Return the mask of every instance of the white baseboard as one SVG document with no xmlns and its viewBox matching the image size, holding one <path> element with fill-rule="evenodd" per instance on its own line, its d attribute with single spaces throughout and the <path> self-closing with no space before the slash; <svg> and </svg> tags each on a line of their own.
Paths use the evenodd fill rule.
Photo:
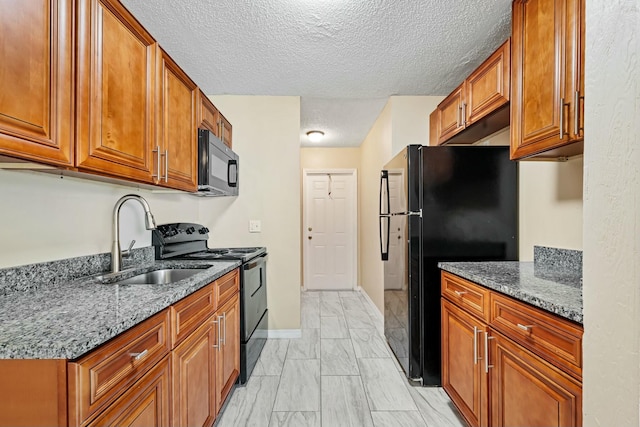
<svg viewBox="0 0 640 427">
<path fill-rule="evenodd" d="M 302 334 L 301 333 L 301 329 L 282 329 L 278 330 L 268 330 L 268 339 L 292 339 L 301 338 Z"/>
<path fill-rule="evenodd" d="M 376 316 L 378 321 L 382 323 L 384 322 L 384 317 L 383 315 L 375 304 L 371 299 L 367 293 L 367 292 L 362 289 L 362 287 L 358 286 L 358 291 L 364 296 L 365 300 L 367 300 L 373 312 Z"/>
</svg>

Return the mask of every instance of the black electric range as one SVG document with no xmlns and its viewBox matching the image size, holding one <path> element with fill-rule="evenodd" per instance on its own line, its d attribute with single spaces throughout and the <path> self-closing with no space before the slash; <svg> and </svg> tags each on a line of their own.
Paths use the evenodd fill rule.
<svg viewBox="0 0 640 427">
<path fill-rule="evenodd" d="M 268 332 L 268 319 L 266 273 L 267 251 L 265 247 L 208 248 L 209 229 L 203 225 L 192 223 L 172 223 L 159 225 L 152 233 L 152 243 L 155 248 L 155 257 L 159 260 L 241 260 L 240 277 L 240 366 L 239 384 L 245 384 L 249 377 L 265 344 Z"/>
</svg>

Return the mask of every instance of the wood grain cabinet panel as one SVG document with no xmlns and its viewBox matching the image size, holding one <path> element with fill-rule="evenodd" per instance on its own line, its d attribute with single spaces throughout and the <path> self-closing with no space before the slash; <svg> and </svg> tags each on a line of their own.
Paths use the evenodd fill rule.
<svg viewBox="0 0 640 427">
<path fill-rule="evenodd" d="M 512 27 L 512 63 L 511 159 L 519 159 L 536 155 L 543 157 L 569 156 L 582 153 L 583 143 L 574 144 L 583 140 L 584 52 L 584 0 L 515 0 L 513 4 Z"/>
<path fill-rule="evenodd" d="M 231 272 L 226 274 L 214 282 L 214 292 L 216 305 L 216 309 L 226 302 L 230 298 L 235 294 L 239 292 L 239 271 L 240 270 L 236 269 Z"/>
<path fill-rule="evenodd" d="M 437 138 L 437 144 L 440 145 L 464 129 L 464 124 L 462 118 L 462 106 L 464 98 L 464 82 L 444 99 L 438 106 L 434 113 L 436 114 Z"/>
<path fill-rule="evenodd" d="M 547 363 L 542 359 L 518 346 L 499 334 L 494 333 L 491 341 L 490 358 L 492 364 L 490 381 L 491 385 L 491 425 L 498 427 L 522 426 L 539 427 L 576 427 L 582 425 L 582 389 L 581 384 Z"/>
<path fill-rule="evenodd" d="M 221 139 L 226 146 L 232 148 L 232 126 L 228 120 L 220 113 L 220 123 Z"/>
<path fill-rule="evenodd" d="M 216 381 L 217 405 L 219 411 L 230 392 L 239 374 L 240 364 L 240 323 L 239 294 L 235 293 L 228 302 L 218 309 L 217 313 L 222 332 L 220 351 L 217 361 Z"/>
<path fill-rule="evenodd" d="M 483 363 L 482 335 L 486 330 L 486 325 L 444 299 L 442 301 L 442 385 L 469 424 L 475 427 L 488 425 L 488 401 L 487 388 L 488 384 Z"/>
<path fill-rule="evenodd" d="M 216 364 L 220 343 L 218 337 L 218 317 L 213 316 L 178 346 L 172 353 L 173 379 L 173 420 L 172 425 L 189 427 L 198 426 L 209 426 L 213 424 L 217 412 L 216 375 Z"/>
<path fill-rule="evenodd" d="M 200 103 L 200 117 L 199 121 L 200 123 L 199 127 L 208 130 L 218 137 L 220 137 L 220 115 L 218 110 L 204 93 L 201 90 L 199 95 Z"/>
<path fill-rule="evenodd" d="M 0 14 L 0 102 L 0 154 L 65 167 L 74 166 L 73 51 L 74 35 L 73 0 L 28 0 L 4 0 L 2 4 Z"/>
<path fill-rule="evenodd" d="M 210 284 L 184 298 L 171 306 L 170 310 L 171 320 L 171 340 L 173 348 L 192 333 L 210 317 L 215 310 L 216 305 L 214 297 L 214 285 Z"/>
<path fill-rule="evenodd" d="M 152 148 L 155 144 L 154 125 L 155 112 L 156 42 L 152 37 L 117 0 L 78 0 L 77 125 L 76 164 L 79 169 L 147 183 L 153 182 L 154 168 L 158 159 L 152 159 Z"/>
<path fill-rule="evenodd" d="M 196 85 L 170 57 L 165 51 L 158 47 L 157 57 L 158 61 L 158 85 L 157 89 L 159 114 L 157 118 L 157 138 L 156 153 L 160 153 L 161 160 L 160 165 L 161 175 L 155 178 L 161 185 L 187 191 L 197 191 L 197 111 L 198 89 Z"/>
<path fill-rule="evenodd" d="M 441 289 L 442 295 L 446 297 L 455 304 L 459 306 L 466 311 L 485 321 L 489 321 L 489 309 L 490 305 L 489 292 L 486 288 L 481 287 L 474 283 L 442 270 L 441 277 Z"/>
<path fill-rule="evenodd" d="M 170 382 L 170 364 L 166 356 L 138 381 L 135 385 L 130 388 L 115 402 L 87 425 L 92 426 L 152 427 L 167 427 L 171 425 L 169 418 L 170 412 L 169 404 Z"/>
</svg>

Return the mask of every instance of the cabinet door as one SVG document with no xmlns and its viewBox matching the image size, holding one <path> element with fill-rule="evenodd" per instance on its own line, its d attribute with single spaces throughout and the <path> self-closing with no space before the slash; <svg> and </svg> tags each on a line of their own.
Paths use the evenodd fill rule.
<svg viewBox="0 0 640 427">
<path fill-rule="evenodd" d="M 442 377 L 443 387 L 471 426 L 486 426 L 488 422 L 487 385 L 486 376 L 482 359 L 483 355 L 482 347 L 480 344 L 485 327 L 483 323 L 467 314 L 444 299 L 442 299 Z"/>
<path fill-rule="evenodd" d="M 571 124 L 574 108 L 574 78 L 571 70 L 573 62 L 582 62 L 582 56 L 573 53 L 578 47 L 575 22 L 575 0 L 515 0 L 513 4 L 512 33 L 511 148 L 511 159 L 517 159 L 565 146 L 577 140 L 571 136 Z M 572 155 L 581 152 L 579 145 L 556 154 Z"/>
<path fill-rule="evenodd" d="M 217 332 L 218 328 L 213 317 L 185 340 L 172 353 L 173 383 L 173 426 L 208 426 L 212 424 L 216 414 L 216 386 L 215 375 L 217 352 L 218 341 Z"/>
<path fill-rule="evenodd" d="M 239 374 L 240 362 L 240 327 L 239 296 L 237 292 L 231 299 L 218 310 L 218 318 L 221 323 L 222 334 L 220 355 L 217 359 L 216 387 L 218 402 L 217 401 L 218 409 L 221 408 L 227 396 L 231 390 Z"/>
<path fill-rule="evenodd" d="M 220 136 L 220 116 L 218 111 L 214 105 L 204 93 L 200 91 L 199 98 L 200 96 L 200 117 L 199 121 L 200 123 L 199 127 L 210 131 L 219 138 Z"/>
<path fill-rule="evenodd" d="M 231 148 L 232 146 L 232 126 L 225 117 L 220 114 L 220 125 L 221 139 L 225 145 Z"/>
<path fill-rule="evenodd" d="M 153 427 L 170 426 L 169 417 L 169 405 L 170 373 L 168 357 L 161 361 L 130 388 L 116 401 L 106 409 L 95 419 L 88 424 L 91 426 Z"/>
<path fill-rule="evenodd" d="M 567 38 L 571 43 L 571 54 L 567 54 L 567 68 L 571 73 L 569 78 L 567 78 L 567 94 L 573 94 L 571 101 L 571 107 L 569 113 L 569 136 L 571 140 L 579 141 L 583 139 L 584 119 L 584 69 L 585 47 L 585 0 L 571 0 L 567 2 Z"/>
<path fill-rule="evenodd" d="M 49 0 L 10 0 L 2 2 L 0 14 L 0 121 L 0 154 L 62 166 L 73 166 L 73 78 L 73 40 L 72 33 L 74 18 L 72 11 L 72 0 L 53 1 Z"/>
<path fill-rule="evenodd" d="M 492 333 L 490 352 L 490 360 L 493 365 L 490 371 L 491 395 L 491 425 L 501 427 L 515 426 L 546 427 L 558 426 L 569 427 L 582 425 L 582 396 L 580 384 L 541 359 L 497 333 Z"/>
<path fill-rule="evenodd" d="M 510 39 L 506 39 L 508 40 L 499 48 L 477 69 L 465 80 L 465 99 L 463 103 L 463 112 L 467 126 L 475 123 L 489 114 L 504 106 L 509 102 L 510 96 L 510 56 L 511 48 Z"/>
<path fill-rule="evenodd" d="M 464 124 L 462 118 L 462 110 L 464 82 L 437 106 L 437 112 L 436 124 L 437 134 L 437 138 L 438 144 L 441 144 L 464 129 Z"/>
<path fill-rule="evenodd" d="M 76 165 L 81 169 L 142 182 L 152 182 L 153 167 L 158 159 L 152 159 L 152 149 L 154 145 L 154 99 L 156 56 L 155 40 L 117 0 L 79 0 L 78 4 L 77 125 Z"/>
<path fill-rule="evenodd" d="M 198 89 L 196 85 L 162 49 L 158 48 L 158 68 L 157 72 L 158 80 L 158 106 L 159 110 L 157 132 L 158 143 L 155 149 L 160 152 L 162 177 L 160 177 L 160 185 L 187 191 L 197 191 L 197 105 Z"/>
</svg>

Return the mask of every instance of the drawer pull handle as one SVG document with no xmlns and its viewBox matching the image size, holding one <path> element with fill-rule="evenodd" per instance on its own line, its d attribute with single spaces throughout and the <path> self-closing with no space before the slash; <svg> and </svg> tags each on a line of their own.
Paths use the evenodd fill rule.
<svg viewBox="0 0 640 427">
<path fill-rule="evenodd" d="M 146 356 L 148 352 L 148 348 L 143 351 L 138 353 L 130 353 L 130 356 L 135 360 L 139 360 Z"/>
<path fill-rule="evenodd" d="M 469 293 L 465 291 L 454 291 L 455 294 L 460 297 L 463 295 Z"/>
<path fill-rule="evenodd" d="M 531 332 L 531 330 L 533 327 L 533 325 L 523 325 L 519 323 L 518 322 L 517 327 L 520 329 L 526 332 Z"/>
<path fill-rule="evenodd" d="M 478 361 L 477 346 L 477 335 L 479 330 L 478 329 L 475 325 L 473 328 L 474 339 L 473 337 L 473 345 L 474 361 L 474 365 L 477 365 Z"/>
<path fill-rule="evenodd" d="M 218 349 L 220 348 L 220 324 L 219 320 L 213 320 L 213 323 L 217 325 L 217 344 L 215 344 L 211 347 Z"/>
<path fill-rule="evenodd" d="M 485 373 L 489 374 L 489 369 L 494 367 L 494 365 L 489 364 L 489 350 L 488 341 L 494 339 L 494 337 L 489 336 L 487 332 L 484 332 L 484 336 L 485 364 Z"/>
</svg>

